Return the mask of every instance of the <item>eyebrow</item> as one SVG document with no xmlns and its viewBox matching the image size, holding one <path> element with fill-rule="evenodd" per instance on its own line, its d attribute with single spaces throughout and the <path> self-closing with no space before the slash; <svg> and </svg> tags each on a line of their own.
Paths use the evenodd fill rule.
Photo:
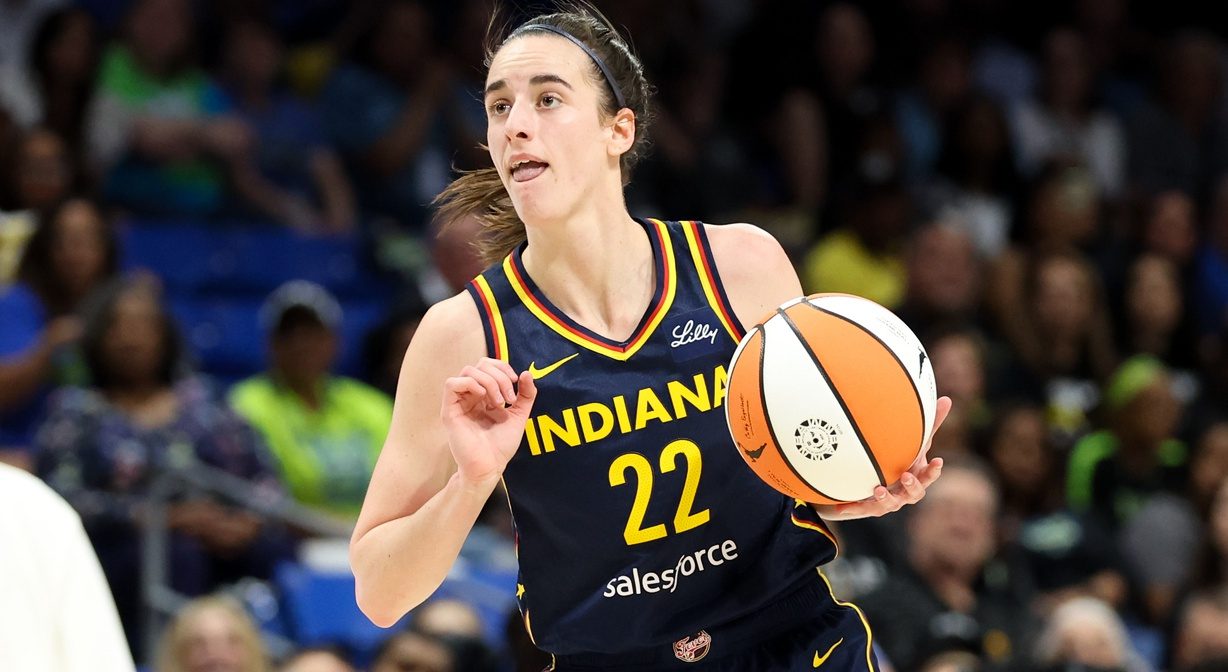
<svg viewBox="0 0 1228 672">
<path fill-rule="evenodd" d="M 539 85 L 547 83 L 555 83 L 563 86 L 570 90 L 574 91 L 574 89 L 568 82 L 558 75 L 552 74 L 539 74 L 531 77 L 529 81 L 530 85 Z M 487 96 L 496 91 L 508 87 L 507 79 L 501 79 L 493 82 L 486 87 L 484 94 Z"/>
</svg>

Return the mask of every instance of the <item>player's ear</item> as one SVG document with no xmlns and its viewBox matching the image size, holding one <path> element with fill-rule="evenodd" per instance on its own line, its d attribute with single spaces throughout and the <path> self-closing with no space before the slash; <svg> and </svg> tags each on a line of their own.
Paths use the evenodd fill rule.
<svg viewBox="0 0 1228 672">
<path fill-rule="evenodd" d="M 630 150 L 635 141 L 636 129 L 635 113 L 629 108 L 624 107 L 613 116 L 610 128 L 610 134 L 609 151 L 612 156 L 618 157 Z"/>
</svg>

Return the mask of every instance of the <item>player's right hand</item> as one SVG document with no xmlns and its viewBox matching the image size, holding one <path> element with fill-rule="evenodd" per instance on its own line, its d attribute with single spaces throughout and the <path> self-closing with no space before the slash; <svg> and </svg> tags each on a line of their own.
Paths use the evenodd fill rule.
<svg viewBox="0 0 1228 672">
<path fill-rule="evenodd" d="M 532 375 L 526 371 L 519 374 L 506 362 L 484 357 L 477 364 L 464 367 L 459 375 L 446 379 L 441 412 L 442 421 L 447 432 L 450 449 L 464 483 L 478 485 L 494 485 L 520 444 L 537 391 Z"/>
</svg>

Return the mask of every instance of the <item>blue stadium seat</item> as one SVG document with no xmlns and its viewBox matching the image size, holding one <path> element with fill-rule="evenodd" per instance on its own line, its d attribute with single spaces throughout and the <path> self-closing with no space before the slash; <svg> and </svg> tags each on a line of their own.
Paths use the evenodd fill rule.
<svg viewBox="0 0 1228 672">
<path fill-rule="evenodd" d="M 231 382 L 265 370 L 266 338 L 260 328 L 258 315 L 261 299 L 218 299 L 205 297 L 200 299 L 172 296 L 170 302 L 171 312 L 178 321 L 188 347 L 204 371 L 226 382 Z"/>
<path fill-rule="evenodd" d="M 378 276 L 364 266 L 361 242 L 357 235 L 308 236 L 281 227 L 200 222 L 195 220 L 142 220 L 130 220 L 121 227 L 126 268 L 145 268 L 162 278 L 172 295 L 205 292 L 215 295 L 264 296 L 283 283 L 293 279 L 307 279 L 327 287 L 341 299 L 386 299 L 389 289 Z"/>
<path fill-rule="evenodd" d="M 190 292 L 206 285 L 213 273 L 211 266 L 215 263 L 216 241 L 208 227 L 188 222 L 154 222 L 146 220 L 139 222 L 129 222 L 119 228 L 125 268 L 130 270 L 141 269 L 149 271 L 160 277 L 170 293 L 185 291 Z"/>
<path fill-rule="evenodd" d="M 172 295 L 170 299 L 171 312 L 178 321 L 188 347 L 204 371 L 226 382 L 232 382 L 266 369 L 267 338 L 258 319 L 263 297 L 190 296 Z M 382 302 L 352 302 L 343 303 L 343 321 L 340 335 L 341 345 L 336 371 L 341 375 L 358 376 L 362 368 L 361 358 L 365 335 L 384 315 L 385 307 Z"/>
<path fill-rule="evenodd" d="M 409 625 L 412 613 L 387 630 L 374 626 L 359 610 L 355 601 L 355 580 L 348 572 L 316 571 L 300 563 L 286 562 L 277 567 L 274 580 L 281 594 L 284 615 L 291 635 L 300 645 L 339 644 L 354 652 L 362 659 L 369 659 L 380 643 L 392 633 Z M 482 620 L 486 642 L 497 643 L 503 641 L 506 619 L 515 606 L 515 574 L 487 573 L 467 568 L 460 561 L 431 599 L 457 599 L 472 605 Z"/>
<path fill-rule="evenodd" d="M 291 634 L 298 643 L 304 646 L 338 644 L 366 658 L 393 632 L 408 624 L 408 615 L 387 631 L 372 624 L 358 608 L 355 599 L 355 582 L 352 574 L 314 571 L 300 564 L 288 562 L 280 564 L 275 573 L 275 582 L 281 594 Z"/>
<path fill-rule="evenodd" d="M 284 282 L 294 279 L 306 279 L 324 286 L 343 298 L 358 293 L 368 282 L 361 268 L 361 251 L 355 236 L 308 237 L 289 230 L 277 228 L 230 229 L 226 235 L 221 264 L 213 281 L 218 288 L 241 292 L 268 293 Z"/>
</svg>

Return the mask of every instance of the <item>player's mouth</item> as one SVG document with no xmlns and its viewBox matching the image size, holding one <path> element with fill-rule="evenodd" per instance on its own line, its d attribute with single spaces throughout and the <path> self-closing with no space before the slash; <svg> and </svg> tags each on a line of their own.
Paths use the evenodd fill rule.
<svg viewBox="0 0 1228 672">
<path fill-rule="evenodd" d="M 510 173 L 513 181 L 520 183 L 531 181 L 541 175 L 549 166 L 549 164 L 534 157 L 526 156 L 514 157 L 510 165 Z"/>
</svg>

